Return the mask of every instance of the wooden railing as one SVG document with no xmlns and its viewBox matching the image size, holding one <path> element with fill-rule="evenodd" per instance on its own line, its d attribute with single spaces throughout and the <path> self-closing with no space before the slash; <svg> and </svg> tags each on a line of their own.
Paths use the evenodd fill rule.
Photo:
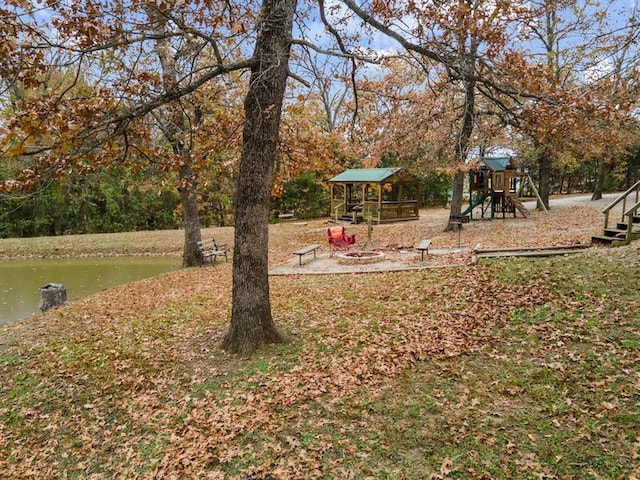
<svg viewBox="0 0 640 480">
<path fill-rule="evenodd" d="M 392 221 L 395 219 L 405 219 L 417 218 L 419 213 L 418 206 L 418 202 L 414 200 L 405 200 L 401 201 L 385 201 L 380 204 L 376 201 L 367 201 L 355 204 L 351 204 L 344 202 L 332 206 L 331 216 L 338 221 L 340 216 L 347 214 L 351 214 L 354 224 L 356 221 L 356 217 L 360 217 L 364 219 L 370 219 L 375 222 L 379 223 L 382 221 Z"/>
<path fill-rule="evenodd" d="M 625 222 L 625 216 L 629 216 L 629 221 L 632 222 L 632 218 L 634 214 L 638 209 L 638 202 L 640 199 L 640 181 L 639 181 L 631 187 L 614 200 L 614 201 L 603 210 L 605 216 L 604 225 L 604 229 L 608 229 L 610 211 L 622 201 L 622 215 L 621 222 Z M 635 193 L 635 205 L 628 210 L 626 206 L 628 198 Z M 633 212 L 630 214 L 626 212 Z"/>
<path fill-rule="evenodd" d="M 633 229 L 634 222 L 633 221 L 637 211 L 640 209 L 640 201 L 637 201 L 635 205 L 623 212 L 623 217 L 626 216 L 627 218 L 627 228 L 625 236 L 625 244 L 629 244 L 634 238 Z"/>
<path fill-rule="evenodd" d="M 413 218 L 418 216 L 418 202 L 414 200 L 401 200 L 403 201 L 392 202 L 382 202 L 382 211 L 380 217 L 384 220 L 391 220 L 395 218 L 402 219 L 406 219 Z"/>
<path fill-rule="evenodd" d="M 620 223 L 626 223 L 626 229 L 625 238 L 622 244 L 629 244 L 633 239 L 638 237 L 638 234 L 633 232 L 634 218 L 637 213 L 640 209 L 640 180 L 637 183 L 619 196 L 609 205 L 602 211 L 605 215 L 604 226 L 605 231 L 609 225 L 609 215 L 611 210 L 620 203 L 622 203 L 622 216 Z M 630 208 L 627 208 L 627 204 L 628 198 L 635 202 Z M 635 196 L 635 200 L 631 198 Z"/>
<path fill-rule="evenodd" d="M 333 208 L 334 212 L 335 221 L 338 222 L 339 217 L 344 211 L 339 213 L 339 209 L 344 208 L 346 204 L 346 202 L 344 202 L 337 205 Z"/>
</svg>

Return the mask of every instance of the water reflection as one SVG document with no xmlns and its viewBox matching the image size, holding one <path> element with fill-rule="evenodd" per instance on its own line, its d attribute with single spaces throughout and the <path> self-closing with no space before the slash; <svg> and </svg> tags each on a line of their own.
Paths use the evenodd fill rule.
<svg viewBox="0 0 640 480">
<path fill-rule="evenodd" d="M 60 259 L 37 259 L 0 261 L 0 324 L 10 323 L 39 313 L 40 287 L 48 283 L 62 283 L 67 291 L 68 301 L 72 302 L 102 290 L 112 287 L 151 277 L 180 268 L 181 259 L 162 257 L 117 257 L 111 258 Z"/>
</svg>

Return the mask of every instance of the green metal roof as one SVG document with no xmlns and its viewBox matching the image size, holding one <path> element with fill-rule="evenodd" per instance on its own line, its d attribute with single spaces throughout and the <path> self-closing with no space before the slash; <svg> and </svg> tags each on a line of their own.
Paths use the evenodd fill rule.
<svg viewBox="0 0 640 480">
<path fill-rule="evenodd" d="M 360 182 L 375 183 L 382 182 L 396 174 L 401 168 L 398 167 L 394 168 L 383 168 L 361 169 L 349 169 L 330 179 L 329 182 L 355 183 Z"/>
<path fill-rule="evenodd" d="M 505 171 L 511 159 L 510 157 L 483 157 L 482 160 L 487 166 L 490 170 L 498 172 Z"/>
</svg>

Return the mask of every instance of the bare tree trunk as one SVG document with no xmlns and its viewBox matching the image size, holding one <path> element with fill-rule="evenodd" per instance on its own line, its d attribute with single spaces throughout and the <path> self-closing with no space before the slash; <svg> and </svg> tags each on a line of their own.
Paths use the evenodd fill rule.
<svg viewBox="0 0 640 480">
<path fill-rule="evenodd" d="M 184 160 L 179 172 L 180 185 L 179 190 L 183 211 L 184 242 L 182 267 L 197 266 L 203 264 L 197 248 L 197 243 L 201 238 L 200 223 L 197 200 L 197 180 L 195 175 L 190 166 L 189 152 L 184 152 L 183 155 Z"/>
<path fill-rule="evenodd" d="M 598 169 L 597 173 L 596 182 L 594 186 L 594 189 L 591 200 L 593 201 L 602 199 L 604 181 L 606 174 L 606 163 L 603 158 L 598 161 Z"/>
<path fill-rule="evenodd" d="M 273 170 L 278 141 L 281 112 L 287 76 L 291 42 L 293 16 L 297 0 L 263 0 L 257 40 L 254 55 L 256 63 L 251 72 L 249 88 L 245 101 L 245 117 L 242 155 L 240 163 L 237 188 L 234 245 L 232 312 L 230 328 L 222 343 L 222 348 L 233 353 L 248 355 L 265 344 L 285 341 L 285 337 L 276 329 L 272 316 L 269 295 L 268 264 L 268 223 Z"/>
<path fill-rule="evenodd" d="M 563 190 L 565 178 L 565 169 L 563 168 L 560 174 L 559 183 L 559 189 L 558 194 L 562 195 L 563 194 Z"/>
<path fill-rule="evenodd" d="M 450 216 L 455 216 L 460 215 L 462 209 L 464 182 L 466 176 L 466 172 L 462 171 L 456 171 L 453 177 L 453 192 L 452 199 L 450 207 Z M 446 231 L 451 230 L 452 225 L 449 224 Z"/>
<path fill-rule="evenodd" d="M 463 195 L 465 174 L 465 170 L 463 170 L 469 149 L 469 145 L 474 126 L 476 113 L 475 108 L 475 84 L 471 81 L 465 81 L 465 103 L 464 108 L 463 121 L 457 146 L 456 159 L 461 169 L 454 174 L 453 191 L 452 201 L 450 208 L 450 220 L 447 224 L 445 231 L 452 231 L 454 228 L 451 219 L 460 215 L 462 206 Z"/>
<path fill-rule="evenodd" d="M 165 118 L 159 117 L 158 120 L 160 128 L 176 154 L 180 155 L 182 163 L 179 172 L 179 178 L 180 184 L 178 188 L 183 209 L 183 224 L 185 232 L 182 267 L 197 266 L 203 264 L 197 249 L 197 243 L 201 238 L 199 214 L 197 204 L 197 178 L 191 167 L 191 152 L 192 144 L 187 142 L 185 133 L 195 124 L 199 124 L 202 119 L 201 111 L 196 107 L 194 111 L 193 124 L 181 108 L 178 108 L 174 105 L 169 108 L 170 114 Z M 155 8 L 149 5 L 147 9 L 147 13 L 154 23 L 154 31 L 158 37 L 155 46 L 155 50 L 160 62 L 164 88 L 168 91 L 175 87 L 182 75 L 179 67 L 174 56 L 170 55 L 170 51 L 167 38 L 167 17 Z"/>
<path fill-rule="evenodd" d="M 550 153 L 547 149 L 543 149 L 539 158 L 539 185 L 538 192 L 543 203 L 546 208 L 549 209 L 550 185 L 550 177 L 552 162 Z M 540 204 L 540 200 L 538 200 L 538 210 L 544 210 Z"/>
</svg>

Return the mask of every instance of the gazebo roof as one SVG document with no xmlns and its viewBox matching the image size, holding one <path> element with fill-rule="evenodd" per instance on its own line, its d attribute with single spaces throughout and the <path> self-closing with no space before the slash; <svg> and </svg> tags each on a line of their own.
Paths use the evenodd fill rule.
<svg viewBox="0 0 640 480">
<path fill-rule="evenodd" d="M 496 172 L 500 172 L 505 171 L 511 160 L 511 157 L 482 157 L 481 159 L 489 169 Z"/>
<path fill-rule="evenodd" d="M 405 173 L 400 173 L 403 168 L 397 167 L 393 168 L 382 168 L 360 169 L 349 169 L 328 180 L 329 182 L 340 183 L 378 183 L 393 179 L 394 180 L 413 180 L 414 177 Z"/>
</svg>

